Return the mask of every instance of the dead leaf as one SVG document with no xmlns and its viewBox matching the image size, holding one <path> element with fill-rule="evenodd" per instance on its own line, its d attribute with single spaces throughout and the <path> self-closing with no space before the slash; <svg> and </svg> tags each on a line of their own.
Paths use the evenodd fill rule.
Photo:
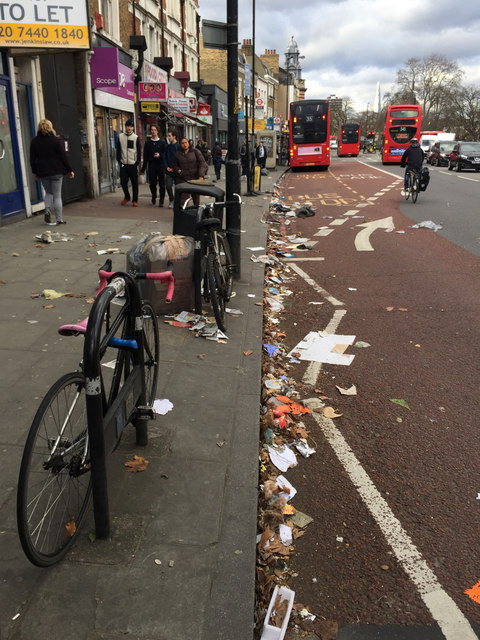
<svg viewBox="0 0 480 640">
<path fill-rule="evenodd" d="M 72 519 L 65 525 L 66 537 L 69 538 L 73 536 L 75 534 L 76 530 L 75 518 L 72 515 Z"/>
<path fill-rule="evenodd" d="M 343 414 L 336 413 L 336 412 L 332 407 L 328 406 L 323 408 L 323 414 L 326 418 L 330 418 L 332 419 L 337 418 L 342 416 Z"/>
<path fill-rule="evenodd" d="M 93 303 L 95 299 L 93 298 L 86 298 L 86 303 L 90 304 L 94 304 Z"/>
<path fill-rule="evenodd" d="M 406 308 L 399 308 L 399 311 L 406 312 L 409 310 Z"/>
<path fill-rule="evenodd" d="M 253 350 L 246 350 L 248 351 L 243 351 L 244 356 L 250 356 L 253 352 Z"/>
<path fill-rule="evenodd" d="M 124 465 L 127 469 L 128 472 L 136 472 L 143 471 L 148 467 L 149 461 L 142 457 L 135 455 L 134 456 L 133 460 L 125 462 Z"/>
<path fill-rule="evenodd" d="M 226 441 L 218 441 L 217 440 L 216 445 L 221 448 L 222 447 L 224 446 L 225 442 Z"/>
<path fill-rule="evenodd" d="M 255 302 L 254 304 L 257 306 L 263 306 L 263 303 L 261 302 Z"/>
<path fill-rule="evenodd" d="M 55 305 L 51 304 L 47 305 L 44 305 L 43 308 L 46 309 L 50 309 L 55 308 Z"/>
<path fill-rule="evenodd" d="M 386 307 L 386 310 L 390 312 L 394 310 L 394 307 L 392 306 L 388 306 L 390 307 Z"/>
<path fill-rule="evenodd" d="M 262 535 L 258 544 L 258 548 L 261 549 L 263 548 L 265 544 L 273 535 L 272 531 L 271 531 L 269 526 L 267 525 Z"/>
<path fill-rule="evenodd" d="M 307 439 L 309 435 L 309 431 L 303 427 L 299 425 L 294 425 L 290 430 L 291 434 L 296 438 L 300 438 Z"/>
<path fill-rule="evenodd" d="M 197 358 L 202 360 L 204 359 L 206 355 L 205 353 L 200 353 L 202 354 L 198 354 L 197 357 Z"/>
<path fill-rule="evenodd" d="M 13 257 L 19 257 L 20 255 L 21 254 L 15 252 L 10 255 Z"/>
</svg>

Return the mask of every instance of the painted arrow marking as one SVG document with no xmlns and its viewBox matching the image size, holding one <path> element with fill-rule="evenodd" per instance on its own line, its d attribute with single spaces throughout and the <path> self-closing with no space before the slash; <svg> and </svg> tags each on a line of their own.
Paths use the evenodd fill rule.
<svg viewBox="0 0 480 640">
<path fill-rule="evenodd" d="M 376 229 L 394 229 L 393 218 L 389 217 L 357 225 L 357 227 L 365 227 L 355 236 L 355 248 L 359 251 L 372 251 L 374 250 L 370 242 L 370 236 Z"/>
</svg>

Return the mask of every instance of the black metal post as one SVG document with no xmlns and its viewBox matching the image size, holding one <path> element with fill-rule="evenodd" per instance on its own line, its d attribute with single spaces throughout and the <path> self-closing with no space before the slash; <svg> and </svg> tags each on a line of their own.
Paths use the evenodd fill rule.
<svg viewBox="0 0 480 640">
<path fill-rule="evenodd" d="M 240 203 L 236 201 L 235 193 L 240 194 L 239 156 L 238 139 L 238 0 L 227 0 L 227 82 L 228 104 L 228 138 L 226 166 L 226 200 L 232 203 L 226 206 L 226 224 L 227 236 L 230 246 L 235 267 L 234 277 L 239 278 L 241 270 L 241 210 Z"/>
</svg>

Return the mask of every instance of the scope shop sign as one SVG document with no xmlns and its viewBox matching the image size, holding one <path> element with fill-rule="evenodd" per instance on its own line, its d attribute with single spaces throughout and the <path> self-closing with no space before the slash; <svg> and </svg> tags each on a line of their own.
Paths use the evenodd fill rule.
<svg viewBox="0 0 480 640">
<path fill-rule="evenodd" d="M 22 0 L 21 3 L 12 1 L 0 2 L 0 47 L 19 48 L 90 49 L 87 3 L 82 1 L 76 1 L 69 4 L 56 4 L 47 0 L 40 2 L 36 0 Z"/>
</svg>

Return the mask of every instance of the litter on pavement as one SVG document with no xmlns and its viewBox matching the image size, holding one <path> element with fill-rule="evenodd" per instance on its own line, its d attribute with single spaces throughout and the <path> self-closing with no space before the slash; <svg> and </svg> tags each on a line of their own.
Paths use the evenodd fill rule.
<svg viewBox="0 0 480 640">
<path fill-rule="evenodd" d="M 436 222 L 430 221 L 425 221 L 412 225 L 410 225 L 410 228 L 418 229 L 419 228 L 424 228 L 432 230 L 436 232 L 437 231 L 443 229 L 443 225 L 439 224 L 434 223 Z"/>
<path fill-rule="evenodd" d="M 156 399 L 153 404 L 153 409 L 156 414 L 160 415 L 164 415 L 173 409 L 174 405 L 167 399 Z"/>
</svg>

